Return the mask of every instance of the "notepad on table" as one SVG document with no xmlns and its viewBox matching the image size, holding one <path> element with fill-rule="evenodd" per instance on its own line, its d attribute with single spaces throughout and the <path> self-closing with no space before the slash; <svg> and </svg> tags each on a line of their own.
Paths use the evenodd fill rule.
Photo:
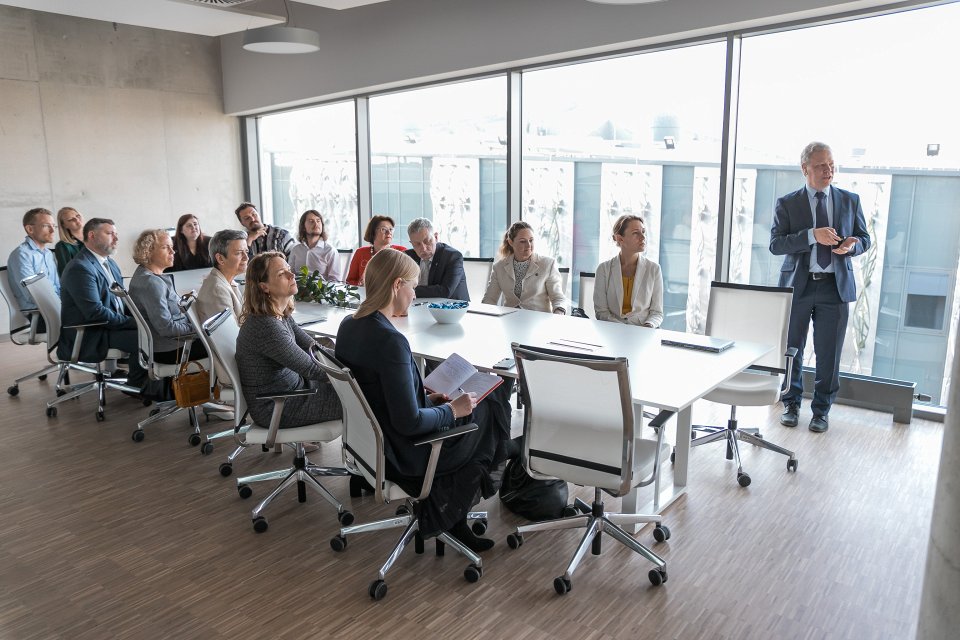
<svg viewBox="0 0 960 640">
<path fill-rule="evenodd" d="M 472 313 L 495 316 L 501 316 L 513 313 L 519 310 L 518 308 L 506 307 L 475 302 L 471 302 L 467 311 L 468 313 Z"/>
</svg>

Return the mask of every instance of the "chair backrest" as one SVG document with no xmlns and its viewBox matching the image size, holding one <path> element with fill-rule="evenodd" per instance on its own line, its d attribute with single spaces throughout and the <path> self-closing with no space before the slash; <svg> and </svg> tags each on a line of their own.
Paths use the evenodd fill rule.
<svg viewBox="0 0 960 640">
<path fill-rule="evenodd" d="M 343 409 L 343 427 L 342 438 L 346 462 L 362 473 L 373 486 L 377 488 L 377 500 L 384 500 L 381 491 L 384 478 L 384 455 L 383 434 L 378 422 L 351 371 L 321 348 L 315 348 L 313 354 L 327 375 L 339 398 Z"/>
<path fill-rule="evenodd" d="M 28 290 L 36 303 L 46 325 L 46 337 L 48 357 L 52 363 L 55 349 L 60 337 L 61 327 L 61 301 L 52 284 L 43 272 L 24 279 L 22 283 Z"/>
<path fill-rule="evenodd" d="M 247 411 L 247 407 L 240 383 L 240 378 L 236 360 L 236 347 L 239 330 L 239 326 L 231 309 L 225 309 L 202 323 L 202 332 L 206 338 L 206 345 L 210 353 L 214 354 L 221 367 L 218 373 L 221 379 L 225 379 L 234 390 L 234 401 L 235 427 L 243 424 Z"/>
<path fill-rule="evenodd" d="M 776 348 L 755 363 L 750 369 L 783 375 L 785 371 L 785 354 L 787 347 L 788 326 L 792 303 L 792 288 L 715 282 L 711 282 L 711 288 L 705 330 L 706 335 L 745 341 L 773 344 Z"/>
<path fill-rule="evenodd" d="M 561 278 L 561 285 L 562 291 L 565 297 L 569 300 L 571 299 L 569 285 L 570 287 L 570 267 L 559 267 L 558 270 L 560 274 Z"/>
<path fill-rule="evenodd" d="M 489 281 L 494 258 L 464 258 L 463 264 L 469 293 L 471 300 L 478 301 L 482 299 Z"/>
<path fill-rule="evenodd" d="M 593 300 L 593 296 L 595 285 L 595 273 L 589 272 L 580 272 L 579 277 L 579 300 L 578 305 L 586 314 L 590 318 L 595 318 L 595 310 Z"/>
<path fill-rule="evenodd" d="M 139 359 L 140 363 L 150 374 L 152 378 L 157 379 L 153 365 L 153 335 L 140 310 L 129 295 L 128 291 L 118 283 L 114 283 L 111 287 L 111 292 L 121 300 L 125 308 L 135 320 L 137 326 Z"/>
<path fill-rule="evenodd" d="M 634 414 L 627 359 L 563 352 L 512 343 L 525 405 L 524 428 L 524 465 L 533 477 L 556 477 L 577 484 L 602 488 L 614 495 L 623 495 L 631 489 L 634 452 Z"/>
<path fill-rule="evenodd" d="M 31 341 L 32 325 L 31 320 L 26 317 L 20 310 L 8 278 L 8 266 L 0 266 L 0 293 L 7 304 L 9 316 L 9 333 L 12 341 L 16 344 L 26 344 Z"/>
<path fill-rule="evenodd" d="M 342 276 L 345 281 L 355 249 L 338 249 L 339 256 L 341 261 L 340 267 Z"/>
<path fill-rule="evenodd" d="M 211 389 L 217 383 L 217 368 L 219 365 L 218 360 L 215 356 L 208 337 L 202 330 L 202 323 L 199 318 L 195 303 L 197 299 L 195 290 L 182 295 L 179 302 L 180 307 L 207 353 L 210 354 L 210 379 Z"/>
</svg>

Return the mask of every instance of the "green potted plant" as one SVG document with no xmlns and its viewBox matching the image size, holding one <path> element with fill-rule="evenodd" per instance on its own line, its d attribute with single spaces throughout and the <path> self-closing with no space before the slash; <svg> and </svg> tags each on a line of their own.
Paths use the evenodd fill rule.
<svg viewBox="0 0 960 640">
<path fill-rule="evenodd" d="M 341 283 L 325 281 L 316 270 L 311 273 L 306 266 L 301 266 L 296 273 L 296 280 L 298 287 L 298 292 L 294 298 L 298 301 L 307 301 L 347 308 L 356 306 L 360 301 L 358 287 Z"/>
</svg>

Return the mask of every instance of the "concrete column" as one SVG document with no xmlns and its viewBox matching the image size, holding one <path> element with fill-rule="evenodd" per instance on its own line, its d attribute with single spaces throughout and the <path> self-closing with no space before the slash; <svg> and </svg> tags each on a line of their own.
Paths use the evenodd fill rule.
<svg viewBox="0 0 960 640">
<path fill-rule="evenodd" d="M 960 624 L 960 341 L 954 355 L 951 387 L 948 396 L 943 442 L 933 512 L 928 552 L 917 632 L 917 639 L 922 640 L 956 638 Z"/>
</svg>

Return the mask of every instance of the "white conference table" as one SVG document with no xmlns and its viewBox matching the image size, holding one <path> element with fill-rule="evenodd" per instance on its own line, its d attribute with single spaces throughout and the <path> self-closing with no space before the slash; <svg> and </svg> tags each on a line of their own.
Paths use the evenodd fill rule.
<svg viewBox="0 0 960 640">
<path fill-rule="evenodd" d="M 625 512 L 660 512 L 686 492 L 690 446 L 692 405 L 697 400 L 771 351 L 774 346 L 737 340 L 734 346 L 721 353 L 712 353 L 660 345 L 661 337 L 682 338 L 683 333 L 518 309 L 500 317 L 467 312 L 459 324 L 437 324 L 424 305 L 411 307 L 408 317 L 395 319 L 396 326 L 407 338 L 415 356 L 441 360 L 456 352 L 482 371 L 491 371 L 504 376 L 517 377 L 516 370 L 494 370 L 492 366 L 503 358 L 512 357 L 511 342 L 579 353 L 628 357 L 631 389 L 638 416 L 643 406 L 669 410 L 677 413 L 676 451 L 672 482 L 662 479 L 660 495 L 646 504 L 640 504 L 636 489 L 624 497 L 622 507 Z M 294 317 L 308 332 L 334 337 L 343 318 L 353 314 L 355 310 L 299 302 Z M 575 341 L 583 344 L 584 349 L 577 349 L 558 341 Z"/>
</svg>

